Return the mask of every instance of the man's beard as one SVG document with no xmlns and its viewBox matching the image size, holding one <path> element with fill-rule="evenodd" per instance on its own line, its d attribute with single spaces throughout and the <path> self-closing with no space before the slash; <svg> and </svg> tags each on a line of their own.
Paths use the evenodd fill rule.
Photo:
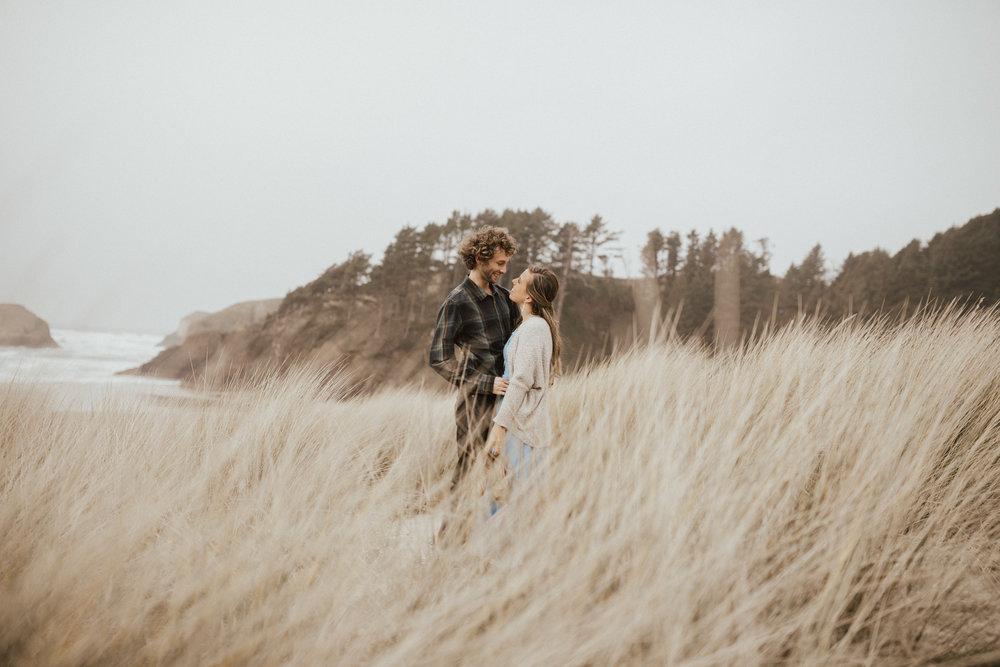
<svg viewBox="0 0 1000 667">
<path fill-rule="evenodd" d="M 480 275 L 482 275 L 487 283 L 491 285 L 496 284 L 496 279 L 493 278 L 493 272 L 485 267 L 480 266 L 479 269 Z"/>
</svg>

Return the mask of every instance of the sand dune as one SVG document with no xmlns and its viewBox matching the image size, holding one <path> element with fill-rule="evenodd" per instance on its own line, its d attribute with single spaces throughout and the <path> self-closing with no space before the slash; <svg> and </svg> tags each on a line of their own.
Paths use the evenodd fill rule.
<svg viewBox="0 0 1000 667">
<path fill-rule="evenodd" d="M 303 664 L 685 664 L 909 664 L 931 661 L 988 661 L 1000 657 L 1000 471 L 1000 320 L 995 313 L 946 313 L 896 326 L 846 324 L 831 333 L 799 325 L 739 353 L 715 357 L 699 348 L 664 342 L 561 380 L 554 389 L 555 444 L 543 486 L 513 497 L 497 519 L 481 519 L 472 485 L 451 496 L 446 489 L 454 454 L 449 397 L 431 392 L 389 391 L 364 399 L 338 401 L 339 390 L 304 373 L 204 404 L 152 410 L 140 404 L 89 413 L 59 413 L 32 390 L 0 386 L 0 655 L 5 664 Z M 446 537 L 436 536 L 442 518 L 450 522 Z"/>
</svg>

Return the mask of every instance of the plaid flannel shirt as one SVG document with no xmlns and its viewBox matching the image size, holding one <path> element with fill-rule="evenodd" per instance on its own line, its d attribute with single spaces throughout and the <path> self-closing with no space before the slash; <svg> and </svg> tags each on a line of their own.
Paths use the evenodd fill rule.
<svg viewBox="0 0 1000 667">
<path fill-rule="evenodd" d="M 504 371 L 503 348 L 513 329 L 519 315 L 519 308 L 510 300 L 508 291 L 496 285 L 492 286 L 493 294 L 488 294 L 467 277 L 463 282 L 450 293 L 439 310 L 429 355 L 429 363 L 434 370 L 452 384 L 462 387 L 470 393 L 492 394 L 494 377 L 502 376 Z"/>
</svg>

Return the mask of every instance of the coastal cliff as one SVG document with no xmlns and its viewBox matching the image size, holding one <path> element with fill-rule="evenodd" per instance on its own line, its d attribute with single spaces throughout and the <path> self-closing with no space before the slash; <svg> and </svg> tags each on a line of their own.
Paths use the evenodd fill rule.
<svg viewBox="0 0 1000 667">
<path fill-rule="evenodd" d="M 266 317 L 278 309 L 284 299 L 274 298 L 241 302 L 214 313 L 196 311 L 184 317 L 180 322 L 176 331 L 166 336 L 160 344 L 167 348 L 183 344 L 187 337 L 205 333 L 226 333 L 262 322 Z"/>
</svg>

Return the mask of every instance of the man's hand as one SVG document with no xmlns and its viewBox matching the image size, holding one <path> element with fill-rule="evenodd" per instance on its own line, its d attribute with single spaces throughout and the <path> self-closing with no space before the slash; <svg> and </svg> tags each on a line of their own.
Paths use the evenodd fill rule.
<svg viewBox="0 0 1000 667">
<path fill-rule="evenodd" d="M 493 384 L 493 394 L 500 395 L 505 395 L 507 389 L 509 385 L 509 381 L 501 377 L 495 377 Z"/>
<path fill-rule="evenodd" d="M 486 452 L 490 458 L 496 458 L 502 450 L 506 434 L 506 428 L 495 423 L 490 431 L 486 441 Z"/>
</svg>

